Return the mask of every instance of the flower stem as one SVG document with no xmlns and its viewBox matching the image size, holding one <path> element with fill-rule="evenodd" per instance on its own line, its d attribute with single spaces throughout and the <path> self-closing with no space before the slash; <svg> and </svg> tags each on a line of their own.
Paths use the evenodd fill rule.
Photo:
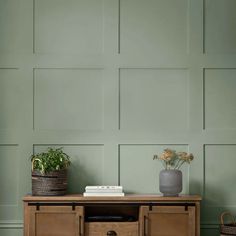
<svg viewBox="0 0 236 236">
<path fill-rule="evenodd" d="M 174 169 L 178 169 L 178 166 L 180 162 L 180 159 L 178 159 L 178 160 L 174 168 Z"/>
<path fill-rule="evenodd" d="M 181 166 L 185 163 L 185 160 L 183 160 L 179 165 L 177 169 L 179 170 Z"/>
</svg>

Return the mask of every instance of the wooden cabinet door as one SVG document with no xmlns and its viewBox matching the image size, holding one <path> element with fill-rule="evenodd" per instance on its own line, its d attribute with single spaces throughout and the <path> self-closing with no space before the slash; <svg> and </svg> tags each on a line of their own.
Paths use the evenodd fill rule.
<svg viewBox="0 0 236 236">
<path fill-rule="evenodd" d="M 140 214 L 140 236 L 196 236 L 195 223 L 195 206 L 188 206 L 186 209 L 185 206 L 153 206 L 151 210 L 146 206 L 142 206 Z"/>
<path fill-rule="evenodd" d="M 38 209 L 34 206 L 29 206 L 30 210 L 29 211 L 29 215 L 28 230 L 26 230 L 27 234 L 26 236 L 83 236 L 84 227 L 83 226 L 84 222 L 83 215 L 83 207 L 76 206 L 73 210 L 71 206 L 42 206 Z"/>
</svg>

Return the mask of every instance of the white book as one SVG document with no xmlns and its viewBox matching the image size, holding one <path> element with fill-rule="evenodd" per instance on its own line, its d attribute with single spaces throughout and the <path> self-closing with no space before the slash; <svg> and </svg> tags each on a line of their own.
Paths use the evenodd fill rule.
<svg viewBox="0 0 236 236">
<path fill-rule="evenodd" d="M 113 191 L 121 191 L 121 192 L 123 191 L 123 187 L 121 186 L 86 186 L 85 188 L 86 192 L 89 191 L 93 191 L 91 190 L 96 191 L 100 191 L 98 192 L 103 191 L 110 191 L 108 192 Z"/>
<path fill-rule="evenodd" d="M 89 197 L 87 196 L 102 196 L 106 197 L 107 196 L 115 196 L 113 197 L 118 196 L 123 196 L 126 195 L 122 192 L 120 193 L 116 193 L 110 192 L 111 193 L 105 192 L 106 193 L 100 192 L 96 192 L 98 193 L 93 192 L 95 193 L 84 192 L 83 195 L 83 196 L 87 197 L 85 196 Z"/>
<path fill-rule="evenodd" d="M 122 193 L 123 192 L 122 189 L 109 189 L 111 190 L 103 189 L 105 190 L 99 189 L 100 190 L 92 189 L 86 189 L 86 191 L 84 192 L 89 193 Z"/>
</svg>

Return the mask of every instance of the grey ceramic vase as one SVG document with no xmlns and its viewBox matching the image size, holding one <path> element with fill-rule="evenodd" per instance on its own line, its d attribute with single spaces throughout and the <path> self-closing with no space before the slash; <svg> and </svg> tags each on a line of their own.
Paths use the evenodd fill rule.
<svg viewBox="0 0 236 236">
<path fill-rule="evenodd" d="M 178 196 L 179 194 L 182 190 L 182 172 L 179 170 L 162 170 L 159 175 L 159 189 L 161 193 L 163 193 L 164 196 Z"/>
</svg>

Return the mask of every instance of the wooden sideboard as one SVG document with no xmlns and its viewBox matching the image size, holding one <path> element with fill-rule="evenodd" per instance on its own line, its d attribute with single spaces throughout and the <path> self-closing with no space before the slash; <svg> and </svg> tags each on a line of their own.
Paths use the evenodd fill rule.
<svg viewBox="0 0 236 236">
<path fill-rule="evenodd" d="M 81 195 L 75 194 L 73 195 L 58 196 L 56 197 L 32 196 L 28 195 L 23 198 L 24 204 L 24 236 L 164 236 L 200 236 L 200 205 L 201 197 L 196 195 L 182 195 L 178 197 L 164 197 L 157 195 L 125 195 L 125 197 L 84 197 Z"/>
</svg>

